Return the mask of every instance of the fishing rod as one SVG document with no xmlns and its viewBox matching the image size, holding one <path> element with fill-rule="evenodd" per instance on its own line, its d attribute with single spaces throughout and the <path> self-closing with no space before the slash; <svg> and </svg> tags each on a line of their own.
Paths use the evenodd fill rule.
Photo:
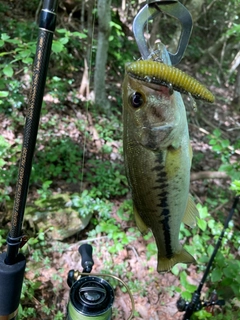
<svg viewBox="0 0 240 320">
<path fill-rule="evenodd" d="M 11 223 L 10 231 L 7 238 L 7 252 L 0 253 L 0 320 L 7 319 L 12 320 L 16 319 L 17 315 L 26 263 L 26 259 L 22 253 L 19 253 L 19 249 L 26 243 L 27 239 L 22 230 L 22 225 L 26 202 L 33 157 L 36 141 L 46 79 L 48 66 L 51 50 L 53 35 L 56 23 L 56 13 L 58 6 L 58 0 L 44 0 L 40 16 L 39 25 L 38 41 L 34 63 L 32 82 L 29 98 L 29 104 L 25 124 L 23 138 L 23 142 L 17 180 Z"/>
<path fill-rule="evenodd" d="M 50 56 L 54 30 L 56 25 L 56 14 L 58 6 L 58 0 L 44 0 L 40 16 L 38 39 L 33 69 L 32 83 L 29 98 L 29 104 L 25 123 L 20 161 L 10 229 L 7 239 L 7 251 L 0 254 L 0 320 L 16 320 L 17 316 L 26 264 L 26 257 L 18 251 L 27 242 L 27 238 L 22 231 L 22 227 L 33 158 L 36 142 L 47 72 Z M 93 318 L 96 320 L 110 320 L 112 315 L 112 306 L 114 299 L 113 289 L 107 281 L 103 279 L 104 277 L 116 279 L 125 287 L 130 297 L 132 307 L 132 311 L 128 319 L 132 319 L 134 310 L 134 301 L 131 293 L 126 283 L 116 276 L 109 274 L 90 274 L 94 263 L 92 257 L 92 247 L 86 243 L 79 248 L 79 252 L 82 257 L 83 272 L 71 270 L 69 272 L 67 282 L 70 288 L 70 291 L 67 315 L 68 320 L 84 320 Z"/>
<path fill-rule="evenodd" d="M 204 307 L 210 306 L 217 305 L 221 306 L 225 304 L 225 300 L 218 300 L 215 291 L 211 297 L 210 301 L 201 301 L 200 296 L 201 298 L 201 291 L 209 273 L 218 250 L 221 245 L 225 232 L 228 227 L 229 223 L 233 216 L 235 210 L 239 200 L 238 195 L 234 200 L 232 207 L 229 212 L 228 216 L 225 221 L 222 232 L 221 233 L 216 244 L 205 271 L 203 275 L 197 290 L 193 293 L 192 297 L 191 302 L 187 302 L 181 297 L 178 299 L 177 304 L 178 311 L 185 312 L 182 320 L 190 320 L 192 315 L 196 312 L 200 310 Z"/>
</svg>

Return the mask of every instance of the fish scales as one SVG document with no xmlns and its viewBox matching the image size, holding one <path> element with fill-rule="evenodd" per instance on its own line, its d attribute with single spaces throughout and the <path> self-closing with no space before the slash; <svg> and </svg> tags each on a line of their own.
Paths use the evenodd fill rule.
<svg viewBox="0 0 240 320">
<path fill-rule="evenodd" d="M 157 271 L 162 272 L 167 271 L 178 262 L 187 263 L 192 263 L 196 260 L 183 249 L 179 242 L 180 223 L 183 221 L 192 227 L 195 223 L 195 217 L 198 213 L 196 208 L 192 203 L 192 199 L 189 195 L 190 172 L 191 162 L 191 152 L 185 108 L 180 93 L 176 92 L 170 94 L 167 87 L 145 82 L 132 77 L 127 70 L 123 84 L 123 116 L 124 130 L 123 135 L 124 159 L 127 177 L 132 194 L 136 222 L 141 232 L 145 232 L 150 228 L 153 233 L 158 249 L 158 262 Z"/>
</svg>

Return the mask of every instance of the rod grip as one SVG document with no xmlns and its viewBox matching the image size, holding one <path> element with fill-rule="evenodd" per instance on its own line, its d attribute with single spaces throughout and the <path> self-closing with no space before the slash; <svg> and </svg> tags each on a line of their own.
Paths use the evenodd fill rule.
<svg viewBox="0 0 240 320">
<path fill-rule="evenodd" d="M 78 250 L 80 254 L 82 259 L 82 263 L 81 264 L 84 270 L 82 271 L 85 272 L 90 273 L 94 264 L 94 262 L 92 256 L 92 246 L 88 244 L 84 244 L 80 246 Z"/>
<path fill-rule="evenodd" d="M 0 316 L 7 316 L 15 314 L 17 311 L 20 299 L 24 274 L 26 263 L 25 257 L 21 253 L 17 255 L 16 262 L 15 264 L 9 265 L 5 263 L 6 256 L 6 252 L 3 252 L 0 256 Z M 14 317 L 7 319 L 16 319 Z"/>
</svg>

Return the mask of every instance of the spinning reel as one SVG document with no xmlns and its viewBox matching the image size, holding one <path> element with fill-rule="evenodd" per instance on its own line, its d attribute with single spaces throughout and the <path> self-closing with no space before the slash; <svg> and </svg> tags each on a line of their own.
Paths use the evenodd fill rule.
<svg viewBox="0 0 240 320">
<path fill-rule="evenodd" d="M 130 297 L 132 306 L 132 311 L 128 320 L 132 319 L 134 308 L 134 301 L 131 293 L 126 283 L 116 276 L 109 274 L 94 274 L 90 275 L 94 262 L 92 256 L 92 246 L 88 244 L 82 244 L 78 250 L 81 256 L 82 260 L 81 264 L 83 268 L 82 272 L 71 270 L 68 273 L 67 282 L 70 288 L 69 301 L 67 309 L 67 320 L 86 320 L 94 318 L 96 320 L 110 320 L 112 316 L 112 307 L 114 300 L 114 294 L 113 289 L 109 283 L 101 277 L 106 277 L 116 279 L 124 285 Z"/>
</svg>

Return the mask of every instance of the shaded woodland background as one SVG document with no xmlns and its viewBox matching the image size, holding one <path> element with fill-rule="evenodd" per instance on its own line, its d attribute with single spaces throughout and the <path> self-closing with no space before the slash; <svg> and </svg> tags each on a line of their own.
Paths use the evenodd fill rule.
<svg viewBox="0 0 240 320">
<path fill-rule="evenodd" d="M 136 306 L 135 319 L 182 319 L 176 308 L 176 302 L 180 295 L 189 300 L 196 288 L 212 252 L 235 194 L 240 188 L 239 156 L 240 152 L 240 0 L 223 1 L 209 0 L 182 1 L 192 14 L 194 23 L 193 33 L 185 55 L 178 67 L 205 84 L 216 96 L 216 102 L 212 105 L 197 101 L 198 109 L 195 113 L 188 97 L 184 96 L 194 154 L 191 179 L 191 191 L 198 205 L 200 217 L 197 228 L 190 230 L 182 225 L 180 238 L 187 250 L 195 256 L 198 264 L 194 266 L 176 265 L 169 274 L 159 275 L 156 271 L 156 247 L 151 232 L 143 237 L 136 228 L 132 212 L 132 205 L 124 170 L 122 154 L 122 108 L 121 85 L 124 75 L 124 64 L 140 57 L 131 31 L 132 21 L 143 3 L 142 1 L 92 1 L 62 0 L 59 6 L 58 18 L 50 62 L 38 138 L 31 176 L 28 200 L 23 228 L 30 238 L 23 251 L 27 258 L 27 267 L 20 308 L 20 319 L 64 319 L 69 291 L 66 281 L 68 270 L 81 268 L 78 246 L 86 241 L 94 245 L 94 271 L 116 274 L 126 281 L 134 296 Z M 10 223 L 26 112 L 38 29 L 38 18 L 41 8 L 41 1 L 0 1 L 0 182 L 0 243 L 3 251 Z M 227 301 L 224 307 L 199 311 L 192 319 L 239 319 L 240 293 L 240 237 L 239 209 L 237 211 L 224 239 L 203 293 L 203 298 L 207 299 L 215 288 L 219 296 Z M 160 15 L 154 22 L 149 24 L 149 42 L 151 46 L 159 39 L 173 51 L 180 31 L 174 19 Z M 114 319 L 127 319 L 131 308 L 127 293 L 117 282 L 111 282 L 117 296 L 113 307 Z"/>
</svg>

